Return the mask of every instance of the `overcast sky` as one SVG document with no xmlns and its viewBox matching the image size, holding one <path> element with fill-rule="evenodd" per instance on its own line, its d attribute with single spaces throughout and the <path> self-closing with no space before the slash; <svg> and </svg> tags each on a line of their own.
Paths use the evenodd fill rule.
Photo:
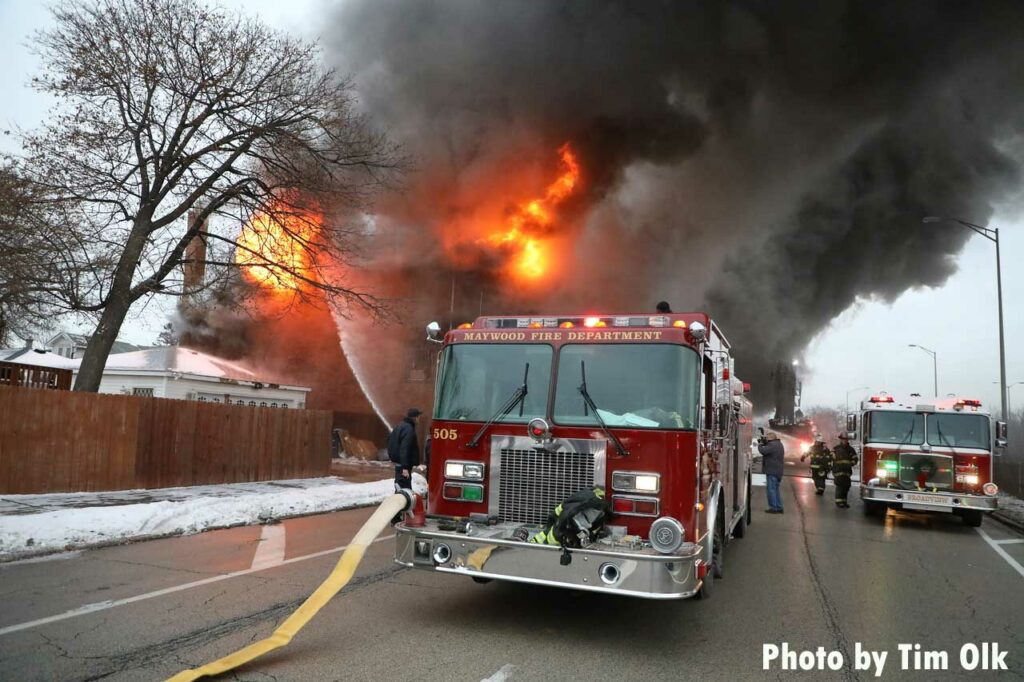
<svg viewBox="0 0 1024 682">
<path fill-rule="evenodd" d="M 954 392 L 979 397 L 993 405 L 998 405 L 998 327 L 994 244 L 980 237 L 973 237 L 958 258 L 959 271 L 941 288 L 908 291 L 893 303 L 863 301 L 840 316 L 808 348 L 801 371 L 804 382 L 804 405 L 844 403 L 848 389 L 867 386 L 873 390 L 930 393 L 932 386 L 932 357 L 908 344 L 920 344 L 938 352 L 939 394 Z M 0 44 L 5 45 L 4 68 L 0 73 L 0 130 L 34 127 L 45 116 L 47 101 L 26 86 L 39 64 L 26 46 L 28 35 L 47 24 L 48 14 L 42 3 L 0 0 Z M 1024 268 L 1017 266 L 1024 253 L 1024 221 L 1019 204 L 1000 206 L 990 227 L 1000 228 L 1002 240 L 1003 286 L 1008 383 L 1024 382 Z M 227 0 L 223 5 L 243 7 L 258 14 L 270 25 L 316 37 L 319 0 Z M 140 311 L 126 323 L 122 338 L 139 343 L 153 343 L 170 307 L 157 304 Z M 1011 399 L 1024 408 L 1024 384 L 1011 390 Z M 15 152 L 18 146 L 9 134 L 0 139 L 0 148 Z M 864 391 L 852 391 L 852 398 Z"/>
</svg>

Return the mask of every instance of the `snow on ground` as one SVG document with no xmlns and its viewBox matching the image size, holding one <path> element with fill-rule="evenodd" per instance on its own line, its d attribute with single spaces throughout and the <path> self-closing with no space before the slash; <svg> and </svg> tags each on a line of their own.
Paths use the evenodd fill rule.
<svg viewBox="0 0 1024 682">
<path fill-rule="evenodd" d="M 196 533 L 216 528 L 269 522 L 275 519 L 339 510 L 378 503 L 395 491 L 392 479 L 357 484 L 331 477 L 319 479 L 168 489 L 161 491 L 121 491 L 116 494 L 124 503 L 83 506 L 83 495 L 100 496 L 104 494 L 28 495 L 4 495 L 5 502 L 48 509 L 37 513 L 0 514 L 0 562 L 52 552 L 125 542 L 136 539 Z M 413 486 L 418 493 L 426 492 L 426 480 L 414 472 Z"/>
<path fill-rule="evenodd" d="M 1024 500 L 1015 497 L 1004 493 L 1000 493 L 998 499 L 999 510 L 995 512 L 998 517 L 1019 529 L 1024 529 Z"/>
</svg>

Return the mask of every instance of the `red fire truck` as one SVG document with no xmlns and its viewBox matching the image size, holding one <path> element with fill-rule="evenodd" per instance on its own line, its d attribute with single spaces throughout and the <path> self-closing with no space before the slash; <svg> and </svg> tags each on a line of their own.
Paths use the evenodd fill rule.
<svg viewBox="0 0 1024 682">
<path fill-rule="evenodd" d="M 998 487 L 992 480 L 992 457 L 995 449 L 1006 446 L 1006 422 L 994 422 L 992 416 L 979 400 L 956 397 L 925 399 L 915 395 L 902 400 L 882 392 L 863 401 L 858 412 L 848 416 L 847 428 L 857 436 L 854 440 L 861 453 L 861 497 L 867 514 L 884 514 L 887 508 L 955 513 L 969 526 L 981 526 L 983 514 L 996 510 Z"/>
<path fill-rule="evenodd" d="M 472 577 L 480 583 L 494 579 L 661 599 L 709 596 L 715 579 L 722 576 L 723 550 L 730 538 L 743 536 L 750 521 L 750 445 L 753 435 L 752 408 L 743 383 L 736 379 L 728 341 L 706 313 L 535 317 L 482 317 L 445 334 L 440 356 L 431 433 L 432 443 L 426 524 L 417 528 L 408 521 L 397 526 L 396 562 L 409 567 Z M 543 528 L 553 509 L 574 493 L 596 486 L 602 487 L 613 509 L 601 536 L 574 549 L 525 541 Z"/>
</svg>

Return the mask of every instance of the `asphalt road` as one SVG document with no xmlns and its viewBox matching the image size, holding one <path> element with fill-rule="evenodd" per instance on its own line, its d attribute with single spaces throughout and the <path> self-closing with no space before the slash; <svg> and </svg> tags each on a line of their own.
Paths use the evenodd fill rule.
<svg viewBox="0 0 1024 682">
<path fill-rule="evenodd" d="M 958 657 L 964 643 L 997 642 L 1009 668 L 999 679 L 1024 678 L 1024 539 L 988 519 L 980 533 L 952 518 L 891 512 L 885 520 L 863 517 L 858 501 L 848 511 L 835 508 L 831 495 L 816 497 L 808 479 L 790 478 L 784 482 L 786 514 L 764 515 L 764 488 L 755 488 L 755 520 L 744 539 L 732 541 L 726 551 L 725 578 L 709 601 L 658 602 L 499 583 L 479 585 L 468 580 L 396 567 L 391 561 L 392 540 L 373 544 L 352 583 L 288 646 L 226 677 L 244 680 L 624 680 L 761 680 L 763 645 L 787 643 L 791 649 L 839 651 L 845 662 L 839 670 L 800 675 L 806 679 L 876 680 L 873 671 L 854 669 L 856 647 L 889 653 L 880 680 L 993 678 L 1000 673 L 964 673 Z M 12 680 L 155 680 L 223 655 L 269 634 L 319 583 L 337 560 L 335 548 L 349 540 L 371 510 L 353 511 L 291 520 L 277 526 L 239 528 L 0 566 L 0 678 Z M 897 647 L 901 642 L 948 653 L 948 671 L 903 672 Z M 791 677 L 775 663 L 769 677 Z"/>
</svg>

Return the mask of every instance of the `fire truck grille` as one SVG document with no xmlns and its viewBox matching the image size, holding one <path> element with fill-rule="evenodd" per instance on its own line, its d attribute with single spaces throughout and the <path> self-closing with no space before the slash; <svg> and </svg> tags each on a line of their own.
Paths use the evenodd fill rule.
<svg viewBox="0 0 1024 682">
<path fill-rule="evenodd" d="M 952 457 L 930 454 L 902 453 L 900 457 L 900 481 L 904 486 L 913 487 L 920 486 L 929 488 L 952 489 L 954 480 L 954 469 Z"/>
<path fill-rule="evenodd" d="M 498 516 L 502 521 L 533 524 L 544 524 L 555 506 L 574 493 L 582 489 L 592 487 L 595 483 L 596 458 L 594 453 L 560 451 L 548 452 L 525 449 L 501 448 L 500 453 L 500 475 L 498 503 Z"/>
</svg>

